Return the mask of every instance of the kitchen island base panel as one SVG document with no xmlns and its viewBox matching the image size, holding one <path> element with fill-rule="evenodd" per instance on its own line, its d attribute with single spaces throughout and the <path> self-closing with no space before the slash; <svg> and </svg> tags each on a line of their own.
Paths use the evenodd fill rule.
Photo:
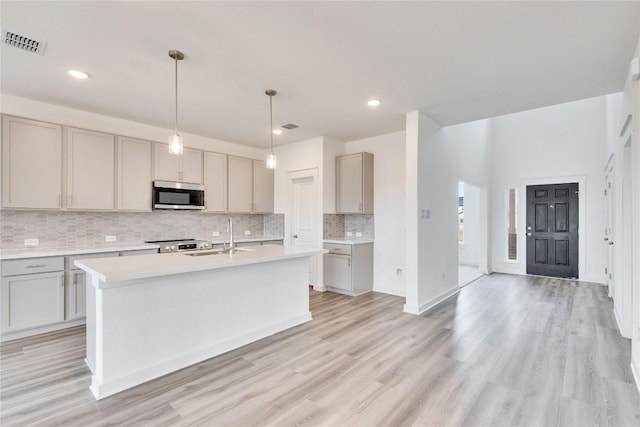
<svg viewBox="0 0 640 427">
<path fill-rule="evenodd" d="M 226 352 L 311 320 L 308 295 L 308 256 L 262 263 L 176 275 L 154 277 L 125 282 L 120 286 L 101 288 L 98 277 L 92 276 L 87 292 L 87 363 L 93 374 L 90 388 L 96 399 L 100 399 Z"/>
</svg>

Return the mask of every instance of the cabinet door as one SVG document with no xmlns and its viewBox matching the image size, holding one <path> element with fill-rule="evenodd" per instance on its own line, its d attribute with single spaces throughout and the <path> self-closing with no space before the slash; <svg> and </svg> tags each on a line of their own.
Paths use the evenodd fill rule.
<svg viewBox="0 0 640 427">
<path fill-rule="evenodd" d="M 358 154 L 353 155 L 338 157 L 336 163 L 336 213 L 362 213 L 363 194 L 362 179 L 362 156 Z"/>
<path fill-rule="evenodd" d="M 254 212 L 265 213 L 272 213 L 274 209 L 274 170 L 266 168 L 266 162 L 257 160 L 253 160 L 253 204 L 252 209 Z"/>
<path fill-rule="evenodd" d="M 64 320 L 64 276 L 62 272 L 56 272 L 5 277 L 1 279 L 1 319 L 0 324 L 2 333 L 17 330 L 60 322 Z"/>
<path fill-rule="evenodd" d="M 206 152 L 204 154 L 204 176 L 205 198 L 205 210 L 208 212 L 223 212 L 227 211 L 227 156 L 222 154 Z"/>
<path fill-rule="evenodd" d="M 231 212 L 252 212 L 252 181 L 253 163 L 251 159 L 229 156 L 228 159 L 228 210 Z"/>
<path fill-rule="evenodd" d="M 107 210 L 114 210 L 115 176 L 115 143 L 113 135 L 72 128 L 66 128 L 66 166 L 67 170 L 66 197 L 66 205 L 68 209 Z"/>
<path fill-rule="evenodd" d="M 72 270 L 66 272 L 65 283 L 65 298 L 66 302 L 65 307 L 65 320 L 70 320 L 87 316 L 86 315 L 86 273 L 81 270 Z"/>
<path fill-rule="evenodd" d="M 117 142 L 117 188 L 116 209 L 120 210 L 147 211 L 151 211 L 151 188 L 152 184 L 151 163 L 151 142 L 124 137 L 118 137 Z"/>
<path fill-rule="evenodd" d="M 53 209 L 61 207 L 62 182 L 62 130 L 61 126 L 13 117 L 3 116 L 2 158 L 2 206 L 9 208 L 40 208 Z"/>
<path fill-rule="evenodd" d="M 184 148 L 182 155 L 176 155 L 169 153 L 167 144 L 154 143 L 154 180 L 172 181 L 196 183 L 202 184 L 202 151 L 196 149 Z"/>
<path fill-rule="evenodd" d="M 168 153 L 168 144 L 154 143 L 154 180 L 175 181 L 181 181 L 179 170 L 180 171 L 182 156 Z"/>
<path fill-rule="evenodd" d="M 325 285 L 329 287 L 350 291 L 354 290 L 353 289 L 351 275 L 351 256 L 329 254 L 324 254 L 324 275 Z"/>
<path fill-rule="evenodd" d="M 203 152 L 200 150 L 188 148 L 184 148 L 182 163 L 181 167 L 180 180 L 184 182 L 203 184 L 203 176 L 202 172 L 203 168 Z"/>
</svg>

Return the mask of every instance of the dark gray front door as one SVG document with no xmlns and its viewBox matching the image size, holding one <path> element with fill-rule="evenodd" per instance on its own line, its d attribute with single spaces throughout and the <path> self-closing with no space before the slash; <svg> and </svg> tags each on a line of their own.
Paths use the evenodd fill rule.
<svg viewBox="0 0 640 427">
<path fill-rule="evenodd" d="M 559 277 L 578 277 L 578 183 L 547 185 L 527 186 L 527 273 L 530 274 Z"/>
</svg>

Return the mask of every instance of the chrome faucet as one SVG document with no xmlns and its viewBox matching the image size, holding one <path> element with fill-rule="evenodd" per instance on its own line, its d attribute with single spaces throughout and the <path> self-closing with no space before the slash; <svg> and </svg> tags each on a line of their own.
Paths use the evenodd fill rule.
<svg viewBox="0 0 640 427">
<path fill-rule="evenodd" d="M 233 231 L 233 222 L 231 217 L 229 217 L 228 220 L 227 231 L 229 234 L 229 248 L 228 253 L 233 255 L 236 251 L 234 242 Z"/>
</svg>

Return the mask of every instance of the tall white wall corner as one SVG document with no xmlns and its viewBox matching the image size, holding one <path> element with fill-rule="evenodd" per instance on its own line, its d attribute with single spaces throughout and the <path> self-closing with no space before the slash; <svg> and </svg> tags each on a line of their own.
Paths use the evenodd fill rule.
<svg viewBox="0 0 640 427">
<path fill-rule="evenodd" d="M 640 57 L 636 57 L 631 60 L 630 64 L 628 77 L 628 81 L 633 82 L 640 80 Z"/>
</svg>

